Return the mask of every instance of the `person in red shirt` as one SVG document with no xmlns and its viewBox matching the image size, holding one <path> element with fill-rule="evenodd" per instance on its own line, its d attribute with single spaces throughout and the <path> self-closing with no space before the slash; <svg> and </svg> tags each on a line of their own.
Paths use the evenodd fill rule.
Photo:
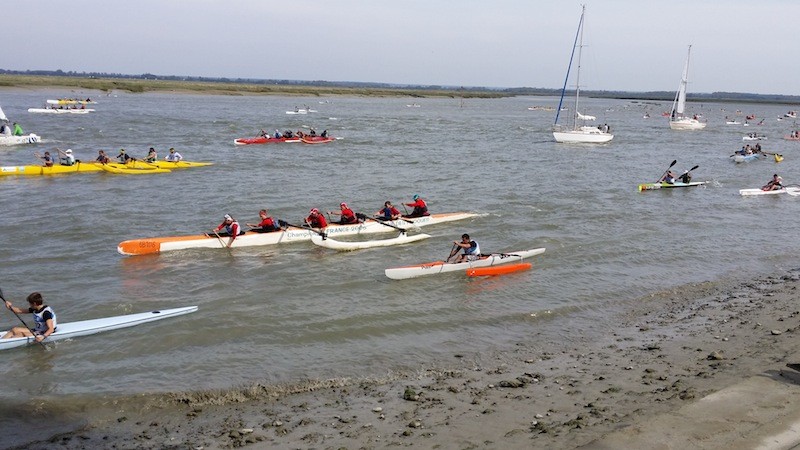
<svg viewBox="0 0 800 450">
<path fill-rule="evenodd" d="M 305 220 L 305 222 L 309 227 L 314 228 L 318 228 L 320 232 L 324 230 L 327 226 L 327 223 L 324 217 L 317 208 L 311 208 L 309 216 Z"/>
<path fill-rule="evenodd" d="M 423 199 L 421 199 L 419 195 L 416 194 L 411 198 L 415 201 L 412 203 L 404 203 L 405 206 L 413 207 L 413 211 L 409 214 L 405 215 L 404 217 L 412 218 L 417 217 L 428 216 L 429 214 L 427 206 Z"/>
<path fill-rule="evenodd" d="M 214 234 L 218 237 L 226 236 L 224 237 L 231 237 L 226 245 L 230 249 L 236 237 L 240 234 L 240 227 L 239 223 L 228 214 L 224 214 L 224 221 L 218 226 L 214 230 Z M 218 233 L 221 229 L 225 229 L 225 233 Z"/>
<path fill-rule="evenodd" d="M 279 226 L 280 221 L 276 222 L 273 218 L 269 216 L 266 209 L 259 210 L 259 216 L 261 220 L 258 224 L 246 223 L 247 226 L 251 227 L 253 231 L 261 233 L 268 232 L 277 231 L 281 229 L 280 224 Z"/>
<path fill-rule="evenodd" d="M 354 211 L 348 207 L 346 203 L 342 202 L 340 205 L 340 212 L 330 211 L 327 213 L 332 214 L 339 215 L 340 219 L 338 223 L 343 225 L 348 224 L 355 224 L 360 223 Z"/>
<path fill-rule="evenodd" d="M 383 208 L 374 214 L 375 218 L 379 220 L 394 220 L 399 219 L 401 215 L 399 211 L 394 207 L 390 201 L 386 201 Z"/>
</svg>

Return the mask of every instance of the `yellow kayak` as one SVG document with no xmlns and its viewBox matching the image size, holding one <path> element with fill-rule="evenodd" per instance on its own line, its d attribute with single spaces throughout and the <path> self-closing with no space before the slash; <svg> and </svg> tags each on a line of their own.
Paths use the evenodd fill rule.
<svg viewBox="0 0 800 450">
<path fill-rule="evenodd" d="M 17 175 L 27 176 L 40 175 L 53 175 L 82 172 L 97 172 L 102 171 L 101 167 L 93 163 L 85 163 L 77 162 L 72 166 L 60 165 L 56 165 L 49 167 L 36 165 L 14 166 L 6 166 L 0 167 L 0 176 Z"/>
</svg>

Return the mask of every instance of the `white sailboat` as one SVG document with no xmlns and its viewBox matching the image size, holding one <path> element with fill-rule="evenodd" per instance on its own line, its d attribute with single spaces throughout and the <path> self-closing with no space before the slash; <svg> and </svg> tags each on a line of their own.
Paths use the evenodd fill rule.
<svg viewBox="0 0 800 450">
<path fill-rule="evenodd" d="M 674 130 L 700 130 L 705 128 L 707 124 L 698 120 L 697 117 L 688 117 L 684 116 L 685 105 L 686 101 L 686 93 L 688 82 L 688 72 L 691 48 L 691 45 L 689 45 L 686 61 L 678 91 L 674 100 L 669 122 L 670 128 Z"/>
<path fill-rule="evenodd" d="M 41 139 L 38 135 L 31 133 L 32 134 L 24 135 L 0 134 L 0 146 L 4 146 L 39 143 Z M 0 122 L 10 129 L 12 128 L 7 117 L 0 106 Z"/>
<path fill-rule="evenodd" d="M 553 135 L 556 141 L 560 143 L 605 143 L 611 141 L 614 136 L 608 132 L 607 126 L 602 127 L 582 125 L 579 126 L 579 119 L 583 125 L 584 122 L 597 119 L 594 116 L 584 115 L 579 112 L 580 84 L 580 77 L 581 61 L 583 42 L 583 30 L 585 11 L 585 4 L 582 11 L 569 65 L 555 120 Z M 576 75 L 575 100 L 571 128 L 566 127 L 558 124 L 560 114 L 568 81 L 574 55 L 576 47 L 578 50 L 578 54 Z"/>
</svg>

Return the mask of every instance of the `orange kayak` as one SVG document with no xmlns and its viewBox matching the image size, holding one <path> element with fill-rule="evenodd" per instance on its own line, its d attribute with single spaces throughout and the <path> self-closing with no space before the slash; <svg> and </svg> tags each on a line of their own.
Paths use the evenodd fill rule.
<svg viewBox="0 0 800 450">
<path fill-rule="evenodd" d="M 518 263 L 520 264 L 505 265 L 474 268 L 468 269 L 466 272 L 467 276 L 473 277 L 484 276 L 490 276 L 506 274 L 531 269 L 532 265 L 531 263 Z"/>
</svg>

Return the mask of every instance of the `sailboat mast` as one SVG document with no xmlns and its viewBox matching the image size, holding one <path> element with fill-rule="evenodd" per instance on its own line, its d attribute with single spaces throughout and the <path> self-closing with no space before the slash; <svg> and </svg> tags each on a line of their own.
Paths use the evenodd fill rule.
<svg viewBox="0 0 800 450">
<path fill-rule="evenodd" d="M 573 129 L 577 129 L 578 111 L 579 104 L 580 82 L 581 62 L 583 42 L 584 19 L 585 13 L 585 5 L 582 5 L 582 13 L 579 25 L 579 38 L 578 55 L 576 77 L 576 87 L 575 104 L 573 114 Z"/>
</svg>

